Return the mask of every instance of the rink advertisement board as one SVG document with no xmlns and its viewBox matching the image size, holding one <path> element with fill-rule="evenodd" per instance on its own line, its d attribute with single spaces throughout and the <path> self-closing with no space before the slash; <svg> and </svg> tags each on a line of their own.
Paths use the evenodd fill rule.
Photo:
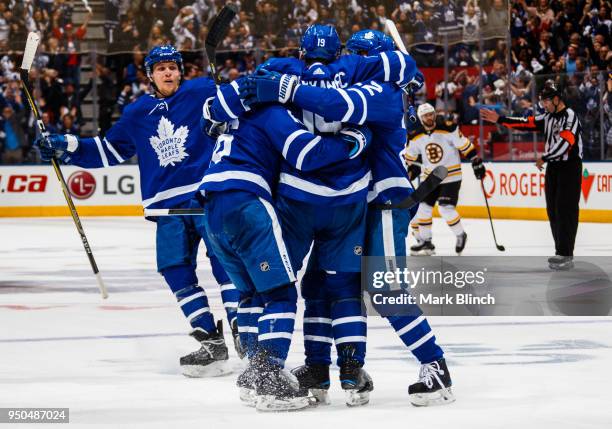
<svg viewBox="0 0 612 429">
<path fill-rule="evenodd" d="M 538 171 L 534 163 L 497 163 L 485 162 L 487 173 L 483 182 L 484 192 L 487 196 L 493 217 L 497 218 L 535 220 L 547 220 L 545 196 L 545 173 Z M 612 163 L 606 162 L 599 163 L 584 163 L 583 168 L 580 204 L 580 221 L 585 222 L 612 222 Z M 487 214 L 480 182 L 476 180 L 470 164 L 462 163 L 463 178 L 458 207 L 458 211 L 463 217 L 486 218 Z"/>
<path fill-rule="evenodd" d="M 83 169 L 76 167 L 63 166 L 62 170 L 80 214 L 84 216 L 117 216 L 121 215 L 142 216 L 138 167 L 133 164 L 104 169 Z M 484 180 L 484 190 L 489 200 L 493 216 L 497 218 L 546 220 L 544 184 L 545 178 L 544 172 L 539 172 L 533 163 L 486 163 L 487 174 Z M 0 216 L 69 216 L 60 186 L 51 166 L 17 166 L 13 167 L 0 167 Z M 612 222 L 612 163 L 584 163 L 580 204 L 582 222 Z M 469 163 L 462 164 L 463 178 L 458 210 L 463 217 L 486 218 L 487 214 L 480 182 L 476 181 Z"/>
<path fill-rule="evenodd" d="M 85 169 L 68 166 L 60 167 L 80 216 L 142 215 L 139 172 L 137 166 L 129 165 L 103 169 Z M 15 167 L 0 167 L 0 216 L 70 216 L 58 179 L 51 166 L 17 166 Z"/>
</svg>

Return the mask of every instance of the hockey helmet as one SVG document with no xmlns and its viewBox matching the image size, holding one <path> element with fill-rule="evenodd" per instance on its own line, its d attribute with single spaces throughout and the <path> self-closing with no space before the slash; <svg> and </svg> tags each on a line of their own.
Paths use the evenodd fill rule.
<svg viewBox="0 0 612 429">
<path fill-rule="evenodd" d="M 428 103 L 424 103 L 420 105 L 419 106 L 417 110 L 417 115 L 419 119 L 422 123 L 422 119 L 426 114 L 433 113 L 435 114 L 436 112 L 435 108 L 430 104 Z"/>
<path fill-rule="evenodd" d="M 314 24 L 308 27 L 303 36 L 301 43 L 300 50 L 304 58 L 314 60 L 316 59 L 328 62 L 335 60 L 339 56 L 342 46 L 337 31 L 333 26 L 329 25 Z"/>
<path fill-rule="evenodd" d="M 171 62 L 175 62 L 178 66 L 182 77 L 184 73 L 182 54 L 171 45 L 162 45 L 152 48 L 144 61 L 146 73 L 149 78 L 152 79 L 153 66 L 157 63 L 170 61 Z"/>
<path fill-rule="evenodd" d="M 541 100 L 551 99 L 557 96 L 561 97 L 561 93 L 558 88 L 554 81 L 550 79 L 545 82 L 543 87 L 539 95 Z"/>
<path fill-rule="evenodd" d="M 374 55 L 378 53 L 395 49 L 395 45 L 392 39 L 385 34 L 377 30 L 361 30 L 354 33 L 347 42 L 346 47 L 348 51 L 354 54 L 357 54 L 364 51 L 369 55 Z"/>
</svg>

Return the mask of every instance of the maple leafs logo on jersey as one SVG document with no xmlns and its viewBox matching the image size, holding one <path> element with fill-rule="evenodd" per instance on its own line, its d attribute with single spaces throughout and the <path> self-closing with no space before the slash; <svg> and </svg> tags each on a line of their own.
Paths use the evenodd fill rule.
<svg viewBox="0 0 612 429">
<path fill-rule="evenodd" d="M 150 142 L 158 157 L 161 167 L 165 167 L 169 165 L 173 166 L 189 156 L 185 150 L 185 145 L 189 131 L 187 126 L 181 126 L 175 132 L 173 123 L 162 115 L 157 128 L 158 135 L 150 137 Z"/>
</svg>

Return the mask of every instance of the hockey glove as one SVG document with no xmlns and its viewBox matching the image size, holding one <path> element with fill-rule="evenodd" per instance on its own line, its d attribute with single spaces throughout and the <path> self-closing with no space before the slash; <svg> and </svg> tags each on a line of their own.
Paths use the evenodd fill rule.
<svg viewBox="0 0 612 429">
<path fill-rule="evenodd" d="M 211 118 L 210 110 L 210 106 L 214 100 L 214 97 L 209 97 L 205 102 L 203 108 L 203 115 L 200 119 L 200 127 L 201 131 L 216 140 L 220 135 L 225 133 L 227 129 L 227 123 L 223 122 L 217 122 Z"/>
<path fill-rule="evenodd" d="M 417 92 L 424 86 L 425 80 L 424 76 L 421 72 L 417 71 L 413 78 L 402 88 L 405 92 L 413 94 Z"/>
<path fill-rule="evenodd" d="M 78 137 L 70 134 L 63 135 L 59 134 L 51 134 L 49 135 L 40 137 L 35 141 L 34 146 L 39 147 L 42 161 L 50 161 L 54 156 L 66 162 L 70 159 L 67 152 L 71 153 L 74 152 L 78 149 L 79 142 Z"/>
<path fill-rule="evenodd" d="M 358 127 L 347 127 L 340 130 L 339 133 L 344 141 L 350 145 L 351 149 L 349 154 L 349 158 L 352 159 L 358 157 L 367 147 L 370 143 L 372 135 L 371 131 L 365 126 Z"/>
<path fill-rule="evenodd" d="M 259 72 L 251 76 L 247 79 L 248 83 L 244 87 L 244 94 L 241 89 L 240 97 L 246 100 L 253 98 L 255 102 L 263 103 L 270 102 L 275 102 L 286 103 L 292 100 L 296 88 L 299 82 L 298 77 L 294 75 L 282 74 L 265 70 L 260 70 Z"/>
<path fill-rule="evenodd" d="M 474 173 L 475 176 L 477 180 L 481 180 L 484 178 L 486 171 L 485 167 L 484 167 L 482 159 L 476 156 L 472 160 L 472 166 Z"/>
</svg>

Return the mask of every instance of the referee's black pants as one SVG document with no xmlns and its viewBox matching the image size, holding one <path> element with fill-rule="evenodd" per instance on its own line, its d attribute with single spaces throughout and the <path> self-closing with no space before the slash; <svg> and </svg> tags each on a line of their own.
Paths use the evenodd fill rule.
<svg viewBox="0 0 612 429">
<path fill-rule="evenodd" d="M 581 190 L 582 170 L 582 163 L 580 159 L 571 159 L 573 160 L 549 162 L 546 169 L 545 182 L 545 188 L 547 212 L 555 244 L 555 254 L 563 256 L 573 256 L 573 252 L 579 219 L 579 202 Z"/>
</svg>

